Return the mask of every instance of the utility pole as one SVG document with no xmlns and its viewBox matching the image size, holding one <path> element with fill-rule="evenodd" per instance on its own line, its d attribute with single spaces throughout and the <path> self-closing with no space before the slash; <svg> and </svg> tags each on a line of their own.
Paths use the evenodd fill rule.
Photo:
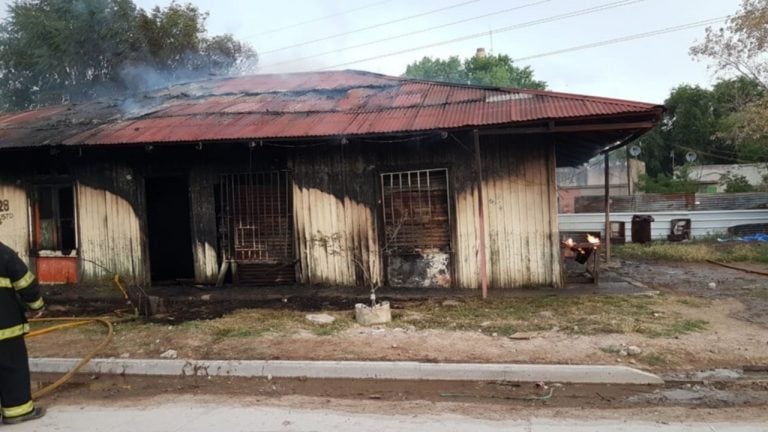
<svg viewBox="0 0 768 432">
<path fill-rule="evenodd" d="M 603 240 L 606 254 L 606 264 L 610 263 L 610 242 L 611 234 L 610 211 L 610 190 L 609 153 L 607 150 L 604 154 L 604 196 L 605 224 L 605 235 Z"/>
</svg>

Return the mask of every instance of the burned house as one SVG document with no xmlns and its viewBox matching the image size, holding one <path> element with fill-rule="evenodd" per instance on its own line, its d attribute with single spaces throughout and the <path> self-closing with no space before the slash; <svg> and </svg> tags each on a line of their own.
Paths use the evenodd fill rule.
<svg viewBox="0 0 768 432">
<path fill-rule="evenodd" d="M 213 285 L 227 267 L 231 278 L 242 284 L 384 285 L 410 287 L 479 288 L 484 278 L 491 289 L 562 285 L 557 217 L 555 167 L 579 165 L 601 151 L 650 130 L 663 110 L 657 105 L 561 93 L 438 83 L 353 71 L 339 71 L 280 75 L 258 75 L 181 84 L 128 98 L 55 106 L 25 112 L 0 114 L 0 239 L 25 256 L 44 283 L 99 283 L 115 274 L 136 285 L 178 279 Z"/>
</svg>

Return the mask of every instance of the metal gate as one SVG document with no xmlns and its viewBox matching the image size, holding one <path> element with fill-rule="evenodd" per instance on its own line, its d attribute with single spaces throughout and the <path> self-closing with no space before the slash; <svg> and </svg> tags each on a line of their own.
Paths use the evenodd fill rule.
<svg viewBox="0 0 768 432">
<path fill-rule="evenodd" d="M 448 169 L 431 169 L 426 170 L 394 172 L 381 174 L 382 202 L 385 239 L 384 253 L 387 260 L 387 274 L 389 284 L 398 286 L 416 286 L 423 287 L 450 286 L 451 223 L 450 219 Z"/>
<path fill-rule="evenodd" d="M 237 262 L 237 275 L 241 283 L 264 285 L 295 283 L 295 265 L 293 237 L 292 186 L 290 174 L 285 171 L 267 171 L 250 173 L 221 175 L 218 191 L 218 213 L 220 245 L 224 259 Z"/>
</svg>

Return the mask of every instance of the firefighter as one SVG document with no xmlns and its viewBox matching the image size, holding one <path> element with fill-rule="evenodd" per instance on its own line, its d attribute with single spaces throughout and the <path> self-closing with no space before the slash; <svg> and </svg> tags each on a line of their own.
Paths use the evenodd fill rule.
<svg viewBox="0 0 768 432">
<path fill-rule="evenodd" d="M 3 424 L 15 424 L 42 417 L 45 413 L 45 409 L 34 405 L 32 401 L 28 357 L 24 336 L 30 329 L 25 312 L 25 307 L 32 311 L 33 316 L 38 317 L 42 315 L 44 304 L 39 292 L 37 280 L 24 263 L 12 249 L 0 242 L 0 402 Z"/>
</svg>

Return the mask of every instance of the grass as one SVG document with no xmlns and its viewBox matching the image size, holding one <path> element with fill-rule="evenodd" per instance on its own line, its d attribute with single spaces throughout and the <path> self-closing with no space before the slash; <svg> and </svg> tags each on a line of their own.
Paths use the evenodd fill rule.
<svg viewBox="0 0 768 432">
<path fill-rule="evenodd" d="M 710 241 L 697 241 L 682 243 L 663 242 L 659 241 L 643 245 L 633 243 L 615 247 L 613 251 L 617 257 L 629 259 L 646 259 L 691 262 L 703 262 L 709 260 L 728 262 L 747 262 L 768 263 L 768 246 L 760 243 L 722 243 Z"/>
<path fill-rule="evenodd" d="M 554 330 L 568 334 L 583 335 L 636 333 L 650 337 L 670 337 L 706 330 L 706 321 L 686 319 L 679 314 L 662 307 L 674 303 L 689 306 L 703 306 L 702 301 L 680 296 L 664 295 L 655 297 L 635 296 L 540 296 L 486 300 L 468 299 L 451 306 L 444 306 L 438 302 L 409 303 L 400 305 L 403 309 L 394 309 L 392 327 L 412 326 L 417 329 L 479 332 L 501 336 L 510 336 L 522 332 Z M 196 334 L 209 337 L 213 340 L 251 338 L 265 336 L 288 336 L 306 332 L 322 337 L 332 336 L 356 325 L 352 312 L 330 312 L 336 319 L 332 324 L 316 325 L 306 320 L 306 312 L 285 310 L 247 309 L 235 311 L 218 319 L 189 321 L 175 325 L 132 322 L 119 324 L 120 334 L 148 332 L 162 339 L 169 335 Z M 82 328 L 81 332 L 96 332 L 101 329 Z"/>
<path fill-rule="evenodd" d="M 605 353 L 610 354 L 618 354 L 622 351 L 622 347 L 615 345 L 610 345 L 608 346 L 600 347 L 600 350 Z"/>
<path fill-rule="evenodd" d="M 428 303 L 408 308 L 403 312 L 397 311 L 394 325 L 408 324 L 420 329 L 431 329 L 475 331 L 503 336 L 509 336 L 519 332 L 541 331 L 556 329 L 567 333 L 587 335 L 636 332 L 650 337 L 669 337 L 704 330 L 706 322 L 685 320 L 675 314 L 657 312 L 653 307 L 668 299 L 633 296 L 547 296 L 527 298 L 495 299 L 489 303 L 479 300 L 469 300 L 458 305 L 445 307 Z"/>
<path fill-rule="evenodd" d="M 673 299 L 677 303 L 686 306 L 694 308 L 702 308 L 709 305 L 711 302 L 707 300 L 699 298 L 693 297 L 677 297 Z"/>
<path fill-rule="evenodd" d="M 208 332 L 219 338 L 234 338 L 255 337 L 269 334 L 276 335 L 289 335 L 303 330 L 311 332 L 319 336 L 331 336 L 351 326 L 353 322 L 349 314 L 334 314 L 336 319 L 332 324 L 320 325 L 314 324 L 306 320 L 306 313 L 297 311 L 256 309 L 239 310 L 220 318 L 206 321 L 195 321 L 183 324 L 192 327 L 199 331 Z"/>
<path fill-rule="evenodd" d="M 681 320 L 677 320 L 667 326 L 654 326 L 638 332 L 650 337 L 673 337 L 679 335 L 702 331 L 707 329 L 708 321 L 698 320 L 683 319 Z"/>
<path fill-rule="evenodd" d="M 668 359 L 664 355 L 656 353 L 649 353 L 640 357 L 641 361 L 649 366 L 654 367 L 659 367 L 667 365 Z"/>
</svg>

